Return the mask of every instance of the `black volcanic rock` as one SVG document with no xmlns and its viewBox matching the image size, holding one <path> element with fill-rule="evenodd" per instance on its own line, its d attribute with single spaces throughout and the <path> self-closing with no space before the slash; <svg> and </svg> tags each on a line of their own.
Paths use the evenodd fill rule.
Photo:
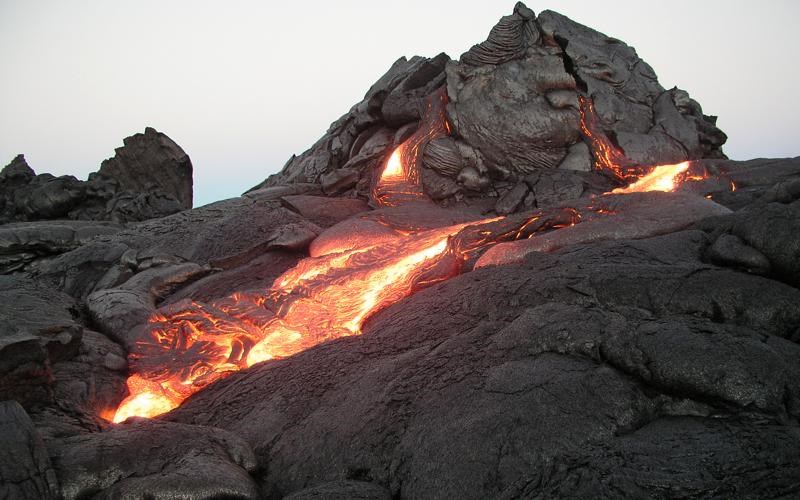
<svg viewBox="0 0 800 500">
<path fill-rule="evenodd" d="M 682 90 L 661 88 L 652 70 L 626 45 L 547 10 L 538 16 L 520 3 L 457 62 L 445 56 L 402 58 L 308 151 L 291 159 L 283 170 L 243 196 L 192 209 L 189 159 L 172 141 L 150 129 L 133 137 L 88 181 L 34 174 L 20 155 L 0 176 L 0 397 L 18 401 L 0 403 L 0 496 L 19 498 L 536 498 L 540 497 L 789 498 L 800 496 L 800 246 L 800 158 L 731 161 L 720 157 L 724 135 Z M 368 318 L 361 334 L 329 341 L 290 357 L 264 362 L 210 385 L 161 418 L 108 421 L 127 392 L 126 377 L 149 360 L 127 356 L 156 312 L 191 312 L 190 299 L 212 304 L 237 292 L 258 300 L 274 280 L 304 258 L 370 239 L 377 247 L 400 234 L 515 213 L 510 220 L 556 221 L 561 227 L 469 254 L 461 275 L 412 294 Z M 368 196 L 373 176 L 392 149 L 418 130 L 423 100 L 446 85 L 450 133 L 418 149 L 427 200 L 371 210 Z M 580 125 L 578 95 L 594 100 L 599 130 L 640 164 L 691 158 L 690 178 L 673 193 L 608 194 L 618 182 L 595 168 L 595 154 Z M 180 213 L 138 222 L 169 208 Z"/>
<path fill-rule="evenodd" d="M 7 181 L 16 182 L 20 184 L 27 182 L 35 176 L 35 172 L 30 168 L 25 159 L 23 154 L 19 154 L 0 172 L 0 181 Z"/>
<path fill-rule="evenodd" d="M 445 84 L 449 100 L 447 116 L 452 136 L 431 141 L 423 150 L 423 183 L 427 195 L 445 205 L 508 191 L 527 175 L 549 169 L 589 171 L 595 162 L 582 134 L 578 95 L 592 100 L 602 129 L 630 159 L 641 165 L 676 163 L 687 159 L 724 158 L 721 148 L 727 137 L 715 125 L 716 118 L 704 115 L 699 104 L 678 88 L 666 90 L 658 82 L 654 70 L 627 45 L 549 10 L 537 15 L 519 2 L 511 15 L 502 18 L 485 41 L 471 48 L 457 62 L 441 54 L 432 59 L 419 58 L 399 59 L 352 110 L 340 118 L 310 150 L 291 158 L 282 171 L 252 189 L 294 183 L 321 183 L 326 192 L 367 197 L 371 174 L 403 137 L 402 126 L 415 125 L 422 97 Z M 506 213 L 509 203 L 500 203 L 498 213 Z M 373 140 L 374 148 L 362 147 Z M 395 141 L 385 140 L 396 132 Z"/>
<path fill-rule="evenodd" d="M 400 142 L 403 134 L 396 135 L 407 122 L 418 119 L 424 98 L 444 82 L 445 63 L 450 59 L 444 53 L 431 59 L 418 56 L 408 59 L 402 57 L 369 89 L 364 99 L 330 126 L 328 132 L 307 151 L 289 159 L 282 171 L 254 187 L 250 191 L 283 184 L 304 183 L 322 183 L 335 186 L 336 190 L 353 188 L 354 180 L 365 180 L 357 191 L 365 196 L 372 170 L 382 159 L 388 148 Z M 344 173 L 336 172 L 341 168 L 345 169 Z"/>
<path fill-rule="evenodd" d="M 124 146 L 116 149 L 115 156 L 102 162 L 101 166 L 97 173 L 89 177 L 106 177 L 118 181 L 120 189 L 140 193 L 145 193 L 157 190 L 179 202 L 180 209 L 192 208 L 192 164 L 187 154 L 170 138 L 151 127 L 147 127 L 143 134 L 137 134 L 123 139 Z"/>
<path fill-rule="evenodd" d="M 781 427 L 800 416 L 800 347 L 790 340 L 800 323 L 796 308 L 800 292 L 778 282 L 710 266 L 701 260 L 709 239 L 700 231 L 686 231 L 649 239 L 580 245 L 530 257 L 523 265 L 477 270 L 426 290 L 374 316 L 363 335 L 324 344 L 286 360 L 259 365 L 206 389 L 172 413 L 169 419 L 236 430 L 256 449 L 259 462 L 270 465 L 260 477 L 270 495 L 277 496 L 359 473 L 404 498 L 461 498 L 512 497 L 544 491 L 589 491 L 611 465 L 644 471 L 623 481 L 613 496 L 634 495 L 657 484 L 672 496 L 687 488 L 700 497 L 721 491 L 740 496 L 758 495 L 764 485 L 795 492 L 800 435 L 793 426 Z M 688 456 L 716 455 L 716 459 L 672 474 L 663 468 L 676 445 Z M 578 476 L 561 472 L 576 465 L 586 472 Z M 748 452 L 726 444 L 731 439 L 747 444 Z M 767 483 L 758 479 L 760 474 L 773 475 Z M 750 289 L 759 301 L 741 294 Z"/>
<path fill-rule="evenodd" d="M 57 361 L 70 359 L 76 355 L 80 347 L 83 328 L 75 318 L 76 306 L 74 299 L 48 285 L 16 276 L 0 276 L 0 347 L 0 400 L 15 399 L 28 409 L 53 402 L 53 386 L 52 364 Z"/>
<path fill-rule="evenodd" d="M 117 149 L 114 157 L 104 161 L 99 171 L 89 175 L 88 181 L 81 181 L 72 176 L 55 177 L 49 174 L 35 175 L 22 156 L 18 156 L 0 172 L 0 223 L 16 221 L 35 221 L 45 219 L 65 219 L 128 222 L 165 216 L 192 207 L 192 164 L 187 154 L 165 135 L 149 127 L 142 133 L 124 139 L 124 146 Z"/>
<path fill-rule="evenodd" d="M 47 500 L 60 498 L 60 490 L 56 476 L 51 464 L 48 453 L 31 420 L 19 404 L 13 401 L 1 401 L 0 406 L 0 497 L 8 499 L 25 498 Z"/>
<path fill-rule="evenodd" d="M 98 237 L 75 249 L 46 259 L 37 260 L 26 268 L 27 272 L 39 278 L 54 282 L 68 293 L 83 299 L 93 291 L 119 286 L 137 272 L 156 266 L 190 262 L 222 269 L 244 264 L 266 251 L 282 249 L 301 250 L 319 232 L 319 227 L 282 205 L 279 195 L 273 196 L 245 197 L 222 201 L 162 218 L 143 222 L 108 236 Z"/>
<path fill-rule="evenodd" d="M 99 493 L 107 498 L 174 498 L 211 499 L 222 498 L 259 499 L 258 487 L 248 473 L 256 467 L 252 451 L 241 439 L 230 433 L 216 429 L 163 422 L 152 422 L 142 419 L 136 419 L 104 432 L 76 436 L 50 442 L 52 458 L 60 474 L 61 487 L 65 499 L 86 498 Z"/>
<path fill-rule="evenodd" d="M 98 236 L 109 235 L 116 233 L 123 227 L 119 224 L 107 222 L 81 221 L 37 221 L 31 222 L 11 223 L 0 225 L 0 273 L 4 274 L 22 269 L 30 262 L 40 258 L 59 254 L 77 248 Z"/>
</svg>

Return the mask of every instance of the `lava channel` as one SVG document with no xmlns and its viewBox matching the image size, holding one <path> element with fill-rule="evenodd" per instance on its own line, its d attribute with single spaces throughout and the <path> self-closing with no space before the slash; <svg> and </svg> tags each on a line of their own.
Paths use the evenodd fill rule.
<svg viewBox="0 0 800 500">
<path fill-rule="evenodd" d="M 276 279 L 263 293 L 236 293 L 208 304 L 184 300 L 161 309 L 149 319 L 143 340 L 136 343 L 129 356 L 132 373 L 127 381 L 129 394 L 118 407 L 112 421 L 120 422 L 132 416 L 152 417 L 174 409 L 195 392 L 229 374 L 261 362 L 288 357 L 322 342 L 361 333 L 365 321 L 374 313 L 427 286 L 457 276 L 477 252 L 497 243 L 532 237 L 537 233 L 580 223 L 580 214 L 572 208 L 558 208 L 416 231 L 391 226 L 391 236 L 378 242 L 352 234 L 342 249 L 333 244 L 327 253 L 304 259 Z M 450 132 L 445 115 L 446 91 L 442 88 L 427 99 L 419 130 L 392 152 L 370 189 L 373 201 L 380 207 L 394 207 L 413 202 L 431 202 L 423 192 L 420 171 L 421 153 L 427 143 Z M 581 99 L 582 130 L 596 157 L 596 168 L 621 182 L 632 183 L 619 193 L 656 189 L 673 189 L 675 176 L 683 173 L 685 164 L 670 167 L 672 184 L 645 182 L 643 171 L 627 159 L 600 130 L 589 99 Z M 665 167 L 652 169 L 652 173 L 666 172 Z"/>
</svg>

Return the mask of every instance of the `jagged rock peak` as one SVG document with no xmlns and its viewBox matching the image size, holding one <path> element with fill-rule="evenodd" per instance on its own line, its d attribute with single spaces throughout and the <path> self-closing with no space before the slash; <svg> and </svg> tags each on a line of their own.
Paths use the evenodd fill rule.
<svg viewBox="0 0 800 500">
<path fill-rule="evenodd" d="M 446 56 L 401 58 L 368 91 L 363 100 L 330 126 L 326 134 L 308 150 L 290 159 L 281 171 L 252 189 L 289 184 L 319 184 L 328 195 L 368 198 L 371 178 L 393 149 L 412 133 L 419 123 L 421 102 L 445 84 L 449 102 L 446 115 L 450 135 L 422 145 L 422 183 L 427 196 L 445 205 L 459 202 L 479 204 L 501 197 L 529 175 L 546 168 L 591 173 L 597 160 L 582 129 L 579 98 L 592 102 L 599 129 L 632 164 L 647 166 L 707 158 L 724 158 L 721 148 L 727 137 L 716 126 L 714 117 L 704 115 L 699 104 L 678 88 L 667 90 L 660 85 L 652 68 L 628 45 L 552 11 L 543 11 L 538 15 L 519 2 L 511 14 L 500 19 L 483 42 L 472 47 L 456 61 Z"/>
<path fill-rule="evenodd" d="M 97 174 L 115 179 L 119 182 L 121 188 L 137 192 L 147 192 L 156 188 L 177 199 L 184 210 L 192 207 L 192 176 L 193 168 L 189 157 L 182 148 L 166 135 L 151 127 L 146 127 L 143 134 L 138 134 L 125 138 L 123 142 L 124 146 L 116 149 L 114 157 L 103 161 Z"/>
<path fill-rule="evenodd" d="M 35 173 L 27 163 L 23 154 L 18 154 L 13 160 L 0 171 L 0 179 L 27 179 L 35 176 Z"/>
<path fill-rule="evenodd" d="M 519 1 L 515 6 L 512 14 L 504 17 L 492 28 L 486 41 L 475 45 L 467 52 L 462 55 L 460 60 L 462 63 L 476 66 L 486 64 L 499 64 L 522 57 L 529 46 L 535 44 L 539 38 L 539 31 L 535 24 L 535 13 Z"/>
<path fill-rule="evenodd" d="M 192 164 L 187 154 L 170 138 L 148 126 L 143 134 L 136 134 L 124 140 L 124 146 L 117 149 L 114 157 L 103 162 L 99 171 L 91 174 L 86 182 L 69 175 L 57 177 L 47 173 L 37 175 L 28 165 L 23 155 L 19 155 L 0 172 L 0 224 L 9 222 L 63 219 L 125 222 L 138 221 L 169 215 L 192 207 Z"/>
</svg>

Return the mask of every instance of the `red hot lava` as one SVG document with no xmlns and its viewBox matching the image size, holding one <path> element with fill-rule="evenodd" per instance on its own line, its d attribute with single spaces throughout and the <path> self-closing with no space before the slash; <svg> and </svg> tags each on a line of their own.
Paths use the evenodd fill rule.
<svg viewBox="0 0 800 500">
<path fill-rule="evenodd" d="M 137 343 L 129 357 L 133 372 L 127 382 L 130 395 L 119 406 L 112 420 L 119 422 L 131 416 L 151 417 L 168 411 L 205 386 L 233 372 L 267 360 L 283 358 L 328 340 L 358 334 L 369 316 L 424 287 L 457 275 L 475 252 L 500 242 L 528 238 L 539 232 L 579 223 L 580 215 L 573 209 L 558 209 L 488 219 L 433 229 L 411 231 L 389 225 L 390 235 L 379 240 L 348 234 L 347 242 L 328 244 L 277 278 L 270 288 L 259 294 L 236 293 L 208 304 L 186 301 L 166 307 L 150 318 L 145 339 Z M 423 191 L 420 173 L 421 152 L 428 142 L 450 132 L 445 116 L 446 92 L 442 88 L 428 99 L 419 130 L 394 150 L 372 186 L 372 197 L 377 206 L 392 207 L 412 202 L 429 202 Z M 656 189 L 670 190 L 673 186 L 659 183 L 640 188 L 645 180 L 600 130 L 589 99 L 581 99 L 582 129 L 597 158 L 597 167 L 623 182 L 640 179 L 620 192 Z M 674 174 L 682 165 L 669 167 L 670 183 Z M 667 167 L 659 167 L 650 173 L 664 172 Z"/>
</svg>

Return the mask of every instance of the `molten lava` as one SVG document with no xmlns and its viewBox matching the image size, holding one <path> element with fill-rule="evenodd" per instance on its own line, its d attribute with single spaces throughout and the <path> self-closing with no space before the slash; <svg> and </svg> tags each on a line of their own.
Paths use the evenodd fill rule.
<svg viewBox="0 0 800 500">
<path fill-rule="evenodd" d="M 283 358 L 330 339 L 359 334 L 364 321 L 373 313 L 411 294 L 416 289 L 451 277 L 458 273 L 469 253 L 494 241 L 475 228 L 494 225 L 499 219 L 489 219 L 474 224 L 466 223 L 422 231 L 393 230 L 394 237 L 377 243 L 367 238 L 354 246 L 348 243 L 340 252 L 333 246 L 324 254 L 305 259 L 276 279 L 272 286 L 261 295 L 238 294 L 207 304 L 186 301 L 166 307 L 149 319 L 147 339 L 138 343 L 129 357 L 134 374 L 128 379 L 129 396 L 120 405 L 113 420 L 119 422 L 131 416 L 154 416 L 173 409 L 194 392 L 227 374 L 266 360 Z M 445 117 L 446 94 L 442 88 L 429 99 L 419 130 L 393 151 L 373 188 L 373 198 L 379 206 L 395 206 L 406 202 L 426 200 L 421 184 L 418 164 L 421 151 L 426 143 L 448 132 Z M 523 223 L 514 228 L 520 234 L 547 227 L 545 223 Z M 469 227 L 459 240 L 451 238 Z"/>
<path fill-rule="evenodd" d="M 586 139 L 595 158 L 595 169 L 611 177 L 620 182 L 629 182 L 638 178 L 638 174 L 635 163 L 630 160 L 616 148 L 601 127 L 600 122 L 594 110 L 594 103 L 591 99 L 581 95 L 579 100 L 581 119 L 581 127 L 583 134 Z"/>
<path fill-rule="evenodd" d="M 687 171 L 690 165 L 689 160 L 678 164 L 657 166 L 649 173 L 644 175 L 638 180 L 625 187 L 613 189 L 612 193 L 617 194 L 653 191 L 674 191 L 679 184 L 681 175 Z"/>
<path fill-rule="evenodd" d="M 378 238 L 349 234 L 346 242 L 331 241 L 276 279 L 270 288 L 259 294 L 236 293 L 207 304 L 186 300 L 164 307 L 150 318 L 144 340 L 138 342 L 128 357 L 133 373 L 127 381 L 129 396 L 122 402 L 112 420 L 120 422 L 131 416 L 153 417 L 179 406 L 185 399 L 207 385 L 231 373 L 264 361 L 284 358 L 330 339 L 359 334 L 365 321 L 376 312 L 424 287 L 457 275 L 476 252 L 496 243 L 532 237 L 536 233 L 580 223 L 580 215 L 575 209 L 563 208 L 457 224 L 434 229 L 414 230 L 386 222 L 387 232 Z M 421 152 L 429 141 L 448 134 L 450 129 L 445 117 L 446 93 L 443 87 L 429 98 L 418 130 L 392 152 L 379 175 L 375 175 L 371 193 L 373 201 L 380 207 L 394 207 L 411 202 L 430 203 L 423 191 L 420 172 Z M 597 168 L 622 182 L 638 179 L 637 167 L 618 151 L 601 130 L 590 100 L 581 98 L 582 129 L 596 156 Z M 688 163 L 653 168 L 652 173 L 613 193 L 674 189 L 675 178 L 687 170 Z"/>
</svg>

